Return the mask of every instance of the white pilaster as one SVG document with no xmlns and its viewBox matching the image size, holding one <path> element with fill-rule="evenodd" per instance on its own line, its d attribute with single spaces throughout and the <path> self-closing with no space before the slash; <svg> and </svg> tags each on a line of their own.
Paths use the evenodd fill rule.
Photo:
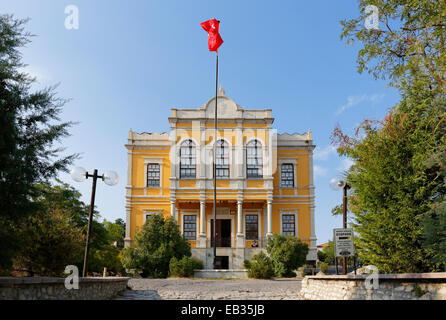
<svg viewBox="0 0 446 320">
<path fill-rule="evenodd" d="M 309 251 L 307 256 L 307 260 L 316 260 L 317 252 L 317 240 L 315 232 L 315 189 L 313 177 L 313 150 L 309 149 L 309 172 L 310 206 L 310 222 L 311 226 L 310 246 Z"/>
<path fill-rule="evenodd" d="M 206 247 L 206 242 L 205 225 L 206 221 L 205 220 L 205 201 L 204 199 L 200 199 L 200 212 L 199 231 L 199 241 L 198 243 L 199 247 L 204 248 Z"/>
<path fill-rule="evenodd" d="M 242 200 L 238 200 L 237 203 L 237 240 L 236 242 L 237 248 L 241 248 L 245 247 L 245 235 L 243 232 L 243 218 L 242 211 L 243 213 L 242 206 L 243 202 Z"/>
<path fill-rule="evenodd" d="M 268 199 L 267 202 L 267 233 L 266 235 L 267 237 L 272 236 L 272 200 Z"/>
<path fill-rule="evenodd" d="M 175 199 L 172 200 L 171 198 L 171 217 L 174 218 L 175 218 L 176 206 Z"/>
</svg>

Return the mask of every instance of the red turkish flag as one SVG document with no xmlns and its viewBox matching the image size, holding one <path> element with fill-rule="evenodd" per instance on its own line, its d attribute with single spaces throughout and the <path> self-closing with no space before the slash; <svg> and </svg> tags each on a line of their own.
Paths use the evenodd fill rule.
<svg viewBox="0 0 446 320">
<path fill-rule="evenodd" d="M 208 31 L 208 41 L 209 51 L 218 51 L 218 47 L 219 48 L 223 42 L 223 41 L 219 33 L 219 21 L 215 19 L 211 19 L 200 24 L 207 33 Z"/>
</svg>

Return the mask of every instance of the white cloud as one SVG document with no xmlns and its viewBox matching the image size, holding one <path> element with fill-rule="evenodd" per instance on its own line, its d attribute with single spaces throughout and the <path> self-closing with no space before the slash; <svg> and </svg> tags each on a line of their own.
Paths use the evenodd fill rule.
<svg viewBox="0 0 446 320">
<path fill-rule="evenodd" d="M 317 160 L 327 160 L 327 158 L 331 155 L 336 153 L 336 149 L 334 146 L 330 145 L 329 145 L 324 148 L 320 149 L 316 148 L 314 152 L 314 159 Z"/>
<path fill-rule="evenodd" d="M 347 99 L 347 103 L 343 105 L 336 111 L 336 115 L 340 114 L 346 110 L 351 108 L 363 102 L 375 103 L 382 99 L 385 95 L 386 94 L 373 94 L 371 95 L 364 94 L 360 95 L 353 95 L 348 97 Z"/>
<path fill-rule="evenodd" d="M 340 167 L 339 165 L 338 170 L 342 171 L 346 171 L 350 169 L 350 168 L 354 163 L 354 161 L 350 159 L 346 158 L 348 159 L 343 159 L 341 162 Z"/>
<path fill-rule="evenodd" d="M 315 165 L 313 168 L 313 169 L 315 176 L 324 176 L 326 175 L 328 171 L 327 168 L 321 166 Z"/>
</svg>

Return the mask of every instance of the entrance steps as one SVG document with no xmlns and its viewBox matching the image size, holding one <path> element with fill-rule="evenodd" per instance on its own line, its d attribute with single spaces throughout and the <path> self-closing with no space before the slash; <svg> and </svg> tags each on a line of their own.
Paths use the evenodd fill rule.
<svg viewBox="0 0 446 320">
<path fill-rule="evenodd" d="M 248 274 L 247 270 L 241 269 L 205 269 L 201 270 L 195 270 L 194 273 L 194 277 L 196 278 L 209 279 L 248 279 Z"/>
</svg>

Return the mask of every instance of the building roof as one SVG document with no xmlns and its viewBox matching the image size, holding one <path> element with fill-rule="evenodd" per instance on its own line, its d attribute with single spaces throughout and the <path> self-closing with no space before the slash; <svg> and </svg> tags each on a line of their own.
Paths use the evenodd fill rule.
<svg viewBox="0 0 446 320">
<path fill-rule="evenodd" d="M 237 122 L 250 123 L 260 123 L 267 124 L 268 129 L 271 129 L 271 124 L 275 121 L 271 114 L 272 109 L 246 109 L 237 104 L 229 97 L 226 94 L 221 85 L 217 95 L 218 105 L 218 116 L 219 122 L 224 123 L 226 122 L 231 123 Z M 199 121 L 209 122 L 213 122 L 215 110 L 215 97 L 213 97 L 202 105 L 197 108 L 187 109 L 172 108 L 169 120 L 172 127 L 177 123 L 185 122 L 187 123 L 198 122 L 197 127 L 199 128 Z M 282 148 L 309 147 L 314 148 L 311 129 L 304 133 L 276 133 L 273 128 L 272 135 L 273 143 Z M 141 133 L 133 132 L 130 128 L 127 147 L 134 146 L 159 146 L 166 147 L 170 146 L 170 137 L 169 133 L 157 133 L 145 132 Z"/>
</svg>

